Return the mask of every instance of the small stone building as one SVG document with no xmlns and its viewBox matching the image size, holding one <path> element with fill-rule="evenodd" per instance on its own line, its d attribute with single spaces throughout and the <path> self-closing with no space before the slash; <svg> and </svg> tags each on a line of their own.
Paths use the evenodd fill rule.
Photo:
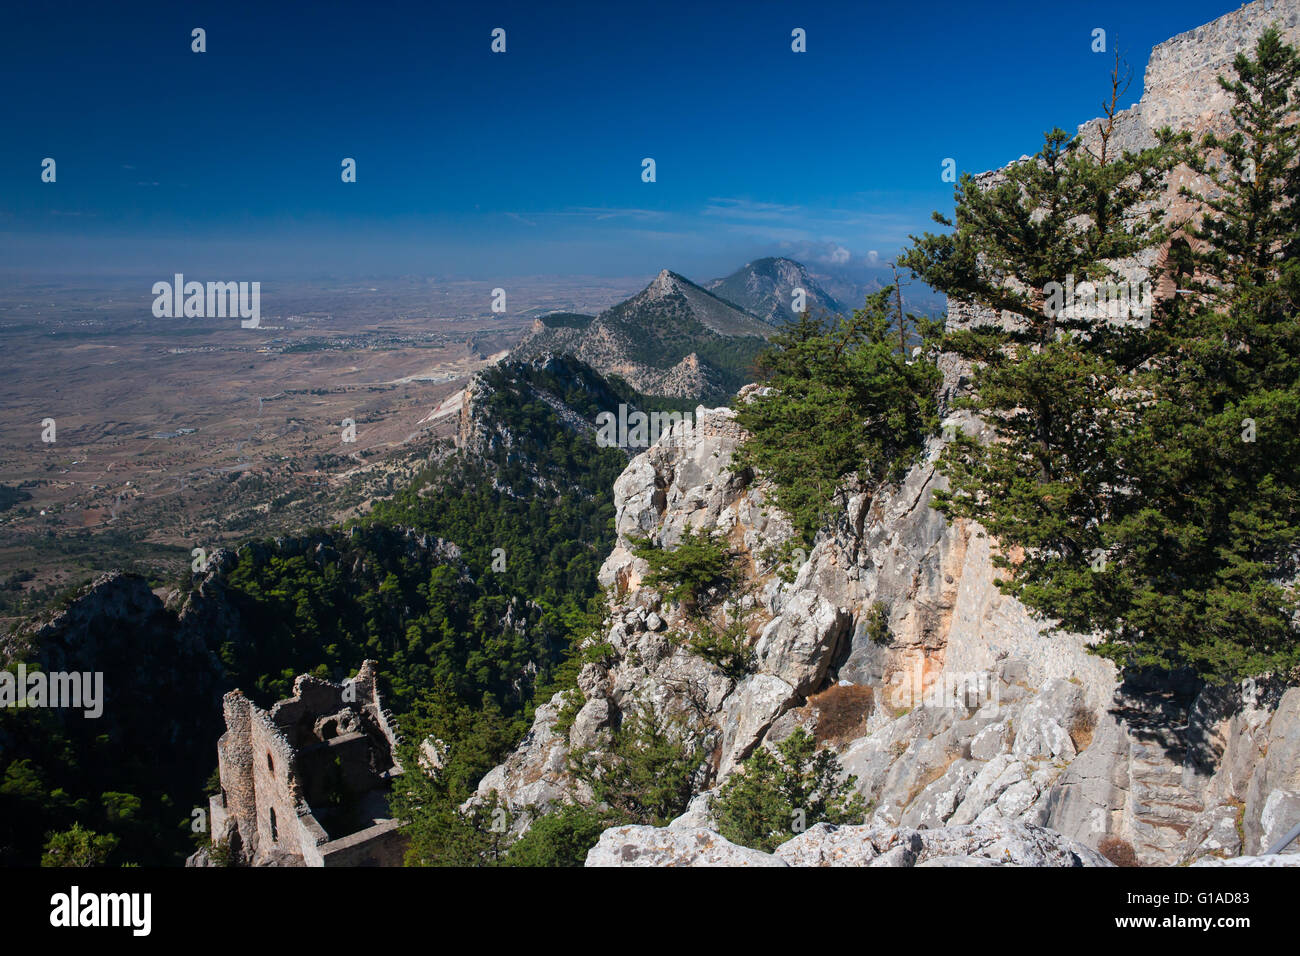
<svg viewBox="0 0 1300 956">
<path fill-rule="evenodd" d="M 303 674 L 294 681 L 293 695 L 265 711 L 236 689 L 223 696 L 226 731 L 217 742 L 221 793 L 210 797 L 210 818 L 213 840 L 226 843 L 242 863 L 254 865 L 315 866 L 401 865 L 406 844 L 388 810 L 388 795 L 392 780 L 403 772 L 395 756 L 396 736 L 378 695 L 375 662 L 366 660 L 355 678 L 336 684 Z"/>
</svg>

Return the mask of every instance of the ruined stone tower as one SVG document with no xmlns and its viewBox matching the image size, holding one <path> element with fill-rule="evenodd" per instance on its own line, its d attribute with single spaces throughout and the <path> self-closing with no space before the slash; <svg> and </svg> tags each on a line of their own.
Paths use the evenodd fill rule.
<svg viewBox="0 0 1300 956">
<path fill-rule="evenodd" d="M 387 794 L 393 778 L 403 773 L 394 753 L 397 739 L 377 692 L 375 662 L 366 660 L 355 678 L 336 684 L 303 674 L 295 680 L 292 696 L 264 711 L 237 689 L 224 696 L 226 731 L 217 743 L 221 792 L 210 799 L 212 841 L 226 844 L 241 862 L 253 865 L 323 866 L 400 865 L 405 846 L 396 821 L 389 817 Z"/>
</svg>

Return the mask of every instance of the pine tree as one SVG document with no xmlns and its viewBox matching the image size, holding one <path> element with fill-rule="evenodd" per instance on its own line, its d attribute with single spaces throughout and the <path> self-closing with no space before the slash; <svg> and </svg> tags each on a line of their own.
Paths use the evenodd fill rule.
<svg viewBox="0 0 1300 956">
<path fill-rule="evenodd" d="M 663 826 L 684 811 L 694 793 L 694 785 L 706 760 L 702 735 L 681 717 L 661 714 L 648 704 L 624 713 L 619 727 L 612 732 L 608 747 L 578 750 L 569 754 L 568 769 L 577 780 L 589 787 L 597 805 L 603 805 L 625 822 Z"/>
<path fill-rule="evenodd" d="M 1261 35 L 1251 57 L 1239 53 L 1234 62 L 1235 80 L 1219 77 L 1220 86 L 1234 97 L 1230 113 L 1236 129 L 1224 138 L 1209 133 L 1189 165 L 1211 182 L 1210 190 L 1183 189 L 1183 194 L 1197 201 L 1208 212 L 1191 233 L 1205 245 L 1196 267 L 1204 280 L 1195 284 L 1199 292 L 1221 306 L 1233 304 L 1231 296 L 1249 291 L 1263 297 L 1251 303 L 1264 321 L 1274 321 L 1278 312 L 1295 315 L 1296 268 L 1300 268 L 1300 234 L 1297 230 L 1297 205 L 1300 189 L 1300 132 L 1295 125 L 1296 85 L 1300 77 L 1300 54 L 1284 42 L 1275 27 Z"/>
<path fill-rule="evenodd" d="M 1025 549 L 1025 560 L 1005 586 L 1031 606 L 1057 614 L 1085 599 L 1091 565 L 1106 548 L 1101 525 L 1123 487 L 1110 448 L 1133 416 L 1118 387 L 1129 369 L 1143 359 L 1145 332 L 1132 322 L 1098 322 L 1095 309 L 1067 307 L 1062 289 L 1077 288 L 1086 305 L 1099 284 L 1123 281 L 1107 261 L 1129 258 L 1165 240 L 1165 231 L 1154 203 L 1167 174 L 1180 157 L 1186 138 L 1161 129 L 1152 148 L 1115 155 L 1112 140 L 1121 82 L 1117 60 L 1110 101 L 1092 147 L 1058 129 L 1048 132 L 1039 154 L 1011 165 L 995 183 L 983 184 L 967 174 L 958 182 L 954 220 L 935 212 L 934 219 L 954 231 L 915 237 L 899 262 L 952 299 L 997 313 L 1000 321 L 949 333 L 946 345 L 976 363 L 973 398 L 959 403 L 978 412 L 997 434 L 994 442 L 956 434 L 940 460 L 951 490 L 935 495 L 936 505 L 951 517 L 976 518 L 1005 545 Z"/>
<path fill-rule="evenodd" d="M 773 749 L 760 745 L 721 789 L 711 805 L 720 831 L 730 841 L 769 852 L 798 833 L 821 822 L 836 824 L 859 824 L 864 821 L 866 806 L 861 795 L 855 792 L 856 777 L 843 777 L 839 759 L 831 749 L 818 750 L 813 736 L 800 727 Z"/>
<path fill-rule="evenodd" d="M 886 287 L 867 297 L 864 307 L 846 318 L 814 318 L 805 312 L 779 332 L 759 362 L 770 389 L 736 404 L 737 420 L 749 436 L 736 461 L 739 466 L 752 466 L 773 482 L 775 503 L 789 516 L 809 546 L 828 518 L 839 509 L 837 499 L 851 473 L 868 491 L 903 474 L 937 424 L 934 396 L 940 376 L 929 360 L 908 361 L 891 329 L 893 288 Z M 912 327 L 926 340 L 935 332 L 923 320 L 910 316 Z"/>
<path fill-rule="evenodd" d="M 1183 190 L 1204 212 L 1190 228 L 1195 275 L 1184 284 L 1192 294 L 1187 306 L 1155 328 L 1159 354 L 1136 376 L 1144 407 L 1133 428 L 1115 446 L 1115 456 L 1128 464 L 1129 504 L 1110 523 L 1118 560 L 1103 579 L 1110 603 L 1097 623 L 1115 619 L 1100 650 L 1123 663 L 1167 667 L 1187 664 L 1214 681 L 1267 672 L 1285 672 L 1300 662 L 1294 589 L 1300 540 L 1300 326 L 1297 322 L 1300 282 L 1300 128 L 1295 124 L 1300 57 L 1271 29 L 1261 36 L 1251 56 L 1237 55 L 1233 79 L 1219 79 L 1234 101 L 1231 114 L 1236 129 L 1226 137 L 1206 135 L 1188 165 L 1208 180 L 1209 188 Z"/>
<path fill-rule="evenodd" d="M 1101 635 L 1097 650 L 1126 667 L 1189 668 L 1211 681 L 1290 670 L 1300 662 L 1294 585 L 1300 548 L 1300 331 L 1296 319 L 1300 278 L 1300 128 L 1295 123 L 1298 56 L 1269 30 L 1220 84 L 1233 96 L 1233 134 L 1206 137 L 1192 150 L 1166 131 L 1153 149 L 1110 159 L 1104 121 L 1099 152 L 1059 159 L 1059 136 L 1051 135 L 1039 158 L 1013 167 L 1008 183 L 985 190 L 967 179 L 959 191 L 956 236 L 924 237 L 905 257 L 906 264 L 956 298 L 1013 312 L 1012 328 L 961 332 L 950 339 L 980 364 L 972 406 L 995 431 L 992 443 L 960 438 L 948 447 L 942 463 L 952 490 L 935 498 L 948 515 L 978 518 L 1006 547 L 1025 550 L 1003 587 L 1065 629 Z M 1180 283 L 1191 296 L 1157 310 L 1151 327 L 1055 321 L 1033 293 L 1048 264 L 1070 262 L 1091 277 L 1107 269 L 1101 260 L 1131 255 L 1164 238 L 1151 213 L 1140 215 L 1171 163 L 1181 158 L 1209 182 L 1209 189 L 1184 191 L 1203 211 L 1186 229 L 1192 276 Z M 1010 292 L 987 289 L 1010 280 Z"/>
<path fill-rule="evenodd" d="M 1145 323 L 1099 315 L 1088 296 L 1099 284 L 1123 281 L 1109 263 L 1133 257 L 1167 239 L 1156 202 L 1169 172 L 1183 157 L 1189 137 L 1161 129 L 1152 147 L 1117 154 L 1112 141 L 1122 81 L 1117 59 L 1106 116 L 1090 142 L 1053 129 L 1037 155 L 1012 165 L 993 183 L 983 184 L 966 174 L 958 184 L 955 218 L 934 217 L 953 232 L 923 235 L 899 258 L 902 264 L 953 299 L 997 313 L 999 321 L 949 333 L 946 344 L 975 363 L 972 397 L 958 404 L 976 411 L 994 434 L 988 439 L 958 434 L 946 445 L 940 466 L 951 487 L 935 494 L 935 505 L 950 517 L 976 518 L 1003 544 L 997 563 L 1008 572 L 1002 588 L 1071 631 L 1114 630 L 1120 613 L 1110 589 L 1113 578 L 1100 574 L 1115 557 L 1113 518 L 1130 506 L 1131 490 L 1126 461 L 1114 453 L 1141 413 L 1143 398 L 1133 386 L 1134 370 L 1150 360 L 1154 338 Z M 1083 307 L 1064 301 L 1063 288 L 1078 289 Z"/>
</svg>

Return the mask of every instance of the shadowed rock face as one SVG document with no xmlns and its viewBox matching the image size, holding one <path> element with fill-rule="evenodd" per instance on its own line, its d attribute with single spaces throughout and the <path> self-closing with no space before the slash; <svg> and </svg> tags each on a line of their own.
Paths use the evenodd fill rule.
<svg viewBox="0 0 1300 956">
<path fill-rule="evenodd" d="M 203 764 L 192 753 L 192 741 L 212 739 L 219 731 L 222 670 L 206 632 L 189 616 L 169 610 L 139 575 L 115 572 L 100 575 L 63 608 L 39 616 L 0 640 L 0 667 L 19 660 L 38 663 L 45 672 L 102 673 L 102 714 L 92 725 L 96 734 L 105 734 L 116 743 L 158 753 L 158 759 L 178 767 L 177 777 Z M 54 710 L 60 719 L 77 712 Z"/>
</svg>

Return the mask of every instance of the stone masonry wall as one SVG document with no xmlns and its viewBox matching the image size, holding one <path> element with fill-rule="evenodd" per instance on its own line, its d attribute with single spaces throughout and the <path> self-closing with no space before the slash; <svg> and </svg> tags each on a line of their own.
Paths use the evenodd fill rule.
<svg viewBox="0 0 1300 956">
<path fill-rule="evenodd" d="M 314 815 L 304 788 L 310 781 L 311 764 L 342 753 L 345 782 L 359 792 L 376 783 L 371 763 L 376 762 L 381 779 L 401 774 L 401 767 L 390 757 L 398 739 L 378 695 L 375 664 L 367 660 L 353 680 L 336 684 L 305 675 L 296 678 L 293 696 L 277 703 L 268 711 L 252 703 L 238 689 L 224 696 L 226 731 L 217 743 L 222 794 L 209 801 L 214 839 L 228 842 L 245 862 L 312 866 L 339 865 L 343 860 L 392 866 L 405 845 L 389 820 L 333 841 Z M 347 710 L 360 719 L 360 727 L 321 741 L 316 727 Z"/>
</svg>

